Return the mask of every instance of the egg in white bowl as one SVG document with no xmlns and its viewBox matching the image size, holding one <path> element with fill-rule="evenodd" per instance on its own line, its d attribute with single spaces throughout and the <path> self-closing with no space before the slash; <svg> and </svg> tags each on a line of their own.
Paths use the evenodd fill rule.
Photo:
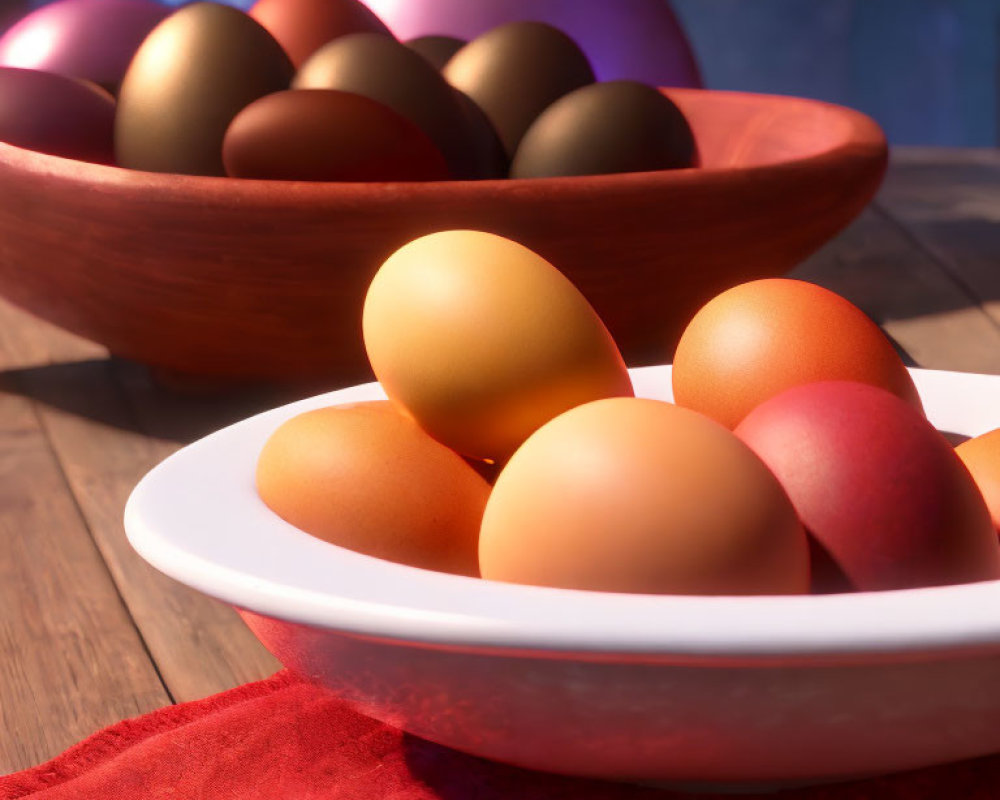
<svg viewBox="0 0 1000 800">
<path fill-rule="evenodd" d="M 1000 752 L 1000 580 L 931 588 L 825 595 L 739 597 L 620 594 L 516 585 L 436 572 L 377 559 L 320 541 L 285 522 L 266 507 L 255 492 L 255 462 L 266 440 L 282 423 L 302 412 L 331 405 L 385 398 L 378 384 L 365 384 L 283 406 L 232 425 L 178 451 L 144 477 L 126 504 L 125 527 L 132 546 L 153 566 L 175 579 L 237 608 L 256 635 L 286 666 L 341 695 L 366 713 L 426 739 L 483 757 L 538 770 L 646 783 L 699 784 L 728 788 L 809 783 L 886 773 Z M 973 437 L 1000 426 L 1000 377 L 911 369 L 929 419 L 942 431 Z M 670 400 L 670 366 L 631 370 L 636 396 Z"/>
</svg>

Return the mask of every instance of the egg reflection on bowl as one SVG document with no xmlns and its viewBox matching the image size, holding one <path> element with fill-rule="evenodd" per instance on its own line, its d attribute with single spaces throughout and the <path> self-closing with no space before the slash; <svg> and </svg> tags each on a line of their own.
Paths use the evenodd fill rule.
<svg viewBox="0 0 1000 800">
<path fill-rule="evenodd" d="M 1000 582 L 851 594 L 756 597 L 708 597 L 620 594 L 517 585 L 446 574 L 388 562 L 333 546 L 292 527 L 267 509 L 254 490 L 254 466 L 265 440 L 285 421 L 312 408 L 384 398 L 379 385 L 367 384 L 280 407 L 220 431 L 170 456 L 139 483 L 125 508 L 125 527 L 131 543 L 147 561 L 170 576 L 236 607 L 262 642 L 289 667 L 336 692 L 364 711 L 418 736 L 484 757 L 554 772 L 643 782 L 712 784 L 728 788 L 824 781 L 891 772 L 1000 751 L 1000 613 Z M 941 429 L 973 436 L 1000 426 L 1000 378 L 913 369 L 912 374 L 930 420 Z M 669 399 L 670 367 L 650 367 L 631 372 L 637 396 Z"/>
<path fill-rule="evenodd" d="M 103 344 L 117 355 L 175 371 L 232 378 L 359 380 L 370 375 L 360 336 L 361 308 L 371 277 L 390 254 L 421 234 L 450 229 L 483 230 L 520 242 L 562 270 L 594 307 L 631 365 L 658 363 L 668 355 L 686 322 L 707 299 L 737 282 L 785 273 L 841 229 L 868 203 L 881 181 L 887 158 L 886 140 L 875 122 L 859 112 L 805 99 L 686 89 L 664 90 L 690 122 L 701 162 L 700 168 L 607 175 L 501 180 L 394 183 L 315 183 L 165 174 L 82 163 L 0 144 L 0 293 L 39 316 Z M 64 222 L 87 219 L 85 231 Z"/>
</svg>

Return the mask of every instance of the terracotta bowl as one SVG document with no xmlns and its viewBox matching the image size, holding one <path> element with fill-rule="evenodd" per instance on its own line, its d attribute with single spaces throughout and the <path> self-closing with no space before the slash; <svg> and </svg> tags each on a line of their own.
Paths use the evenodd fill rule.
<svg viewBox="0 0 1000 800">
<path fill-rule="evenodd" d="M 875 194 L 887 161 L 887 146 L 879 126 L 860 112 L 805 99 L 687 89 L 663 90 L 683 109 L 695 132 L 702 164 L 696 169 L 603 176 L 472 182 L 345 184 L 258 181 L 157 174 L 77 162 L 0 144 L 0 293 L 35 314 L 104 345 L 114 354 L 178 372 L 235 378 L 352 380 L 370 374 L 359 333 L 362 301 L 372 274 L 395 249 L 419 235 L 452 227 L 487 230 L 523 242 L 563 270 L 587 296 L 611 330 L 630 365 L 669 361 L 678 334 L 697 307 L 714 294 L 740 281 L 785 273 L 845 226 Z"/>
</svg>

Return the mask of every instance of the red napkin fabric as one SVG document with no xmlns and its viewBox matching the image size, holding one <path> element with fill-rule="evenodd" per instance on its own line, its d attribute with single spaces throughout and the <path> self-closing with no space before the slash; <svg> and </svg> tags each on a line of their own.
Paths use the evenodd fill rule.
<svg viewBox="0 0 1000 800">
<path fill-rule="evenodd" d="M 253 683 L 198 701 L 168 707 L 116 725 L 95 734 L 48 763 L 0 779 L 0 800 L 155 800 L 398 800 L 711 800 L 722 795 L 681 793 L 543 774 L 493 763 L 423 741 L 359 714 L 334 696 L 283 671 L 264 681 Z M 997 798 L 1000 779 L 1000 755 L 866 781 L 744 797 L 790 800 L 934 800 L 953 797 L 974 800 Z"/>
</svg>

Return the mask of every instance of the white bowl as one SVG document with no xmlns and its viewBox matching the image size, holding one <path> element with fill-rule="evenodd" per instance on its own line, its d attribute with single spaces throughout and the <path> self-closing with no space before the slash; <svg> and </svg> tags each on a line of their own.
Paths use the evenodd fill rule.
<svg viewBox="0 0 1000 800">
<path fill-rule="evenodd" d="M 377 384 L 367 384 L 290 404 L 230 426 L 175 453 L 143 478 L 126 504 L 125 525 L 131 543 L 146 560 L 169 576 L 237 607 L 262 642 L 286 665 L 354 702 L 362 711 L 419 736 L 466 752 L 534 769 L 641 782 L 729 785 L 806 783 L 885 773 L 1000 751 L 1000 581 L 913 590 L 797 597 L 694 597 L 609 594 L 503 584 L 422 570 L 365 556 L 319 541 L 284 522 L 265 507 L 253 488 L 256 457 L 271 431 L 295 414 L 321 406 L 385 397 Z M 1000 377 L 912 369 L 929 417 L 939 429 L 972 436 L 1000 426 Z M 671 399 L 669 366 L 632 370 L 637 395 Z"/>
</svg>

